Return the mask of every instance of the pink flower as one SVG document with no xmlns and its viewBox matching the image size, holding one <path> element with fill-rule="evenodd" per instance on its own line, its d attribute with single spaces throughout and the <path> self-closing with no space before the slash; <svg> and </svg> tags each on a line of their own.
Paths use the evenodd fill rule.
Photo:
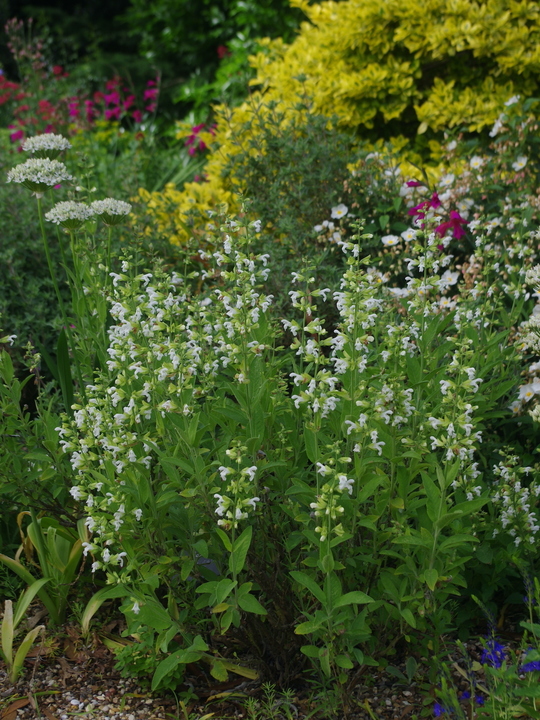
<svg viewBox="0 0 540 720">
<path fill-rule="evenodd" d="M 135 95 L 129 95 L 124 101 L 123 106 L 125 111 L 126 110 L 127 110 L 134 104 L 135 100 Z"/>
<path fill-rule="evenodd" d="M 143 99 L 144 101 L 151 100 L 155 100 L 158 94 L 158 89 L 156 88 L 151 88 L 153 89 L 148 89 L 144 91 L 143 95 Z"/>
<path fill-rule="evenodd" d="M 118 92 L 119 91 L 114 90 L 113 92 L 104 95 L 104 99 L 106 104 L 111 105 L 119 105 L 120 101 L 120 96 Z"/>
<path fill-rule="evenodd" d="M 11 133 L 9 137 L 12 142 L 16 142 L 24 138 L 24 132 L 21 128 L 13 133 Z"/>
<path fill-rule="evenodd" d="M 408 214 L 412 216 L 417 216 L 422 219 L 425 218 L 425 211 L 429 208 L 437 208 L 441 206 L 441 203 L 437 193 L 435 191 L 430 200 L 426 200 L 422 202 L 416 206 L 409 209 Z"/>
<path fill-rule="evenodd" d="M 155 111 L 157 107 L 157 105 L 156 103 L 152 103 L 145 107 L 145 110 L 151 113 Z"/>
<path fill-rule="evenodd" d="M 409 187 L 422 187 L 423 185 L 423 184 L 417 181 L 407 181 L 406 184 Z"/>
<path fill-rule="evenodd" d="M 111 109 L 105 110 L 105 118 L 108 120 L 114 119 L 119 120 L 122 111 L 120 107 L 116 107 Z"/>
<path fill-rule="evenodd" d="M 94 103 L 90 100 L 86 100 L 84 103 L 85 107 L 86 117 L 87 121 L 90 122 L 92 121 L 95 115 Z"/>
<path fill-rule="evenodd" d="M 68 103 L 69 115 L 69 117 L 77 118 L 80 114 L 79 107 L 79 103 L 78 99 L 74 99 Z"/>
<path fill-rule="evenodd" d="M 136 109 L 132 112 L 132 116 L 135 122 L 137 123 L 141 123 L 143 115 L 141 110 Z"/>
<path fill-rule="evenodd" d="M 455 239 L 459 239 L 465 235 L 465 231 L 462 226 L 467 225 L 467 221 L 461 217 L 457 211 L 450 211 L 450 220 L 439 225 L 434 231 L 442 237 L 446 234 L 448 230 L 452 230 L 453 236 Z"/>
<path fill-rule="evenodd" d="M 217 48 L 217 54 L 220 59 L 222 59 L 230 55 L 231 55 L 231 53 L 229 49 L 228 49 L 226 45 L 219 45 Z"/>
</svg>

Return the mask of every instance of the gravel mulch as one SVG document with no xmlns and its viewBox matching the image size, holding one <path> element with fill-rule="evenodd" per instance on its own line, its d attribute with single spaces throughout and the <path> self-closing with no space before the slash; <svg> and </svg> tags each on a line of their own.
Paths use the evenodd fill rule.
<svg viewBox="0 0 540 720">
<path fill-rule="evenodd" d="M 86 646 L 80 642 L 76 629 L 67 627 L 62 642 L 58 641 L 33 649 L 33 656 L 27 659 L 23 675 L 14 686 L 9 683 L 4 668 L 0 663 L 0 720 L 69 720 L 74 717 L 89 720 L 163 720 L 171 718 L 198 720 L 206 715 L 213 720 L 225 720 L 241 718 L 261 720 L 285 720 L 286 715 L 280 714 L 276 704 L 272 713 L 264 711 L 265 694 L 260 682 L 231 676 L 228 682 L 218 682 L 200 665 L 187 666 L 186 683 L 179 691 L 191 688 L 198 699 L 187 703 L 186 714 L 168 694 L 152 694 L 134 679 L 124 678 L 115 670 L 113 653 L 95 638 L 93 643 Z M 351 703 L 348 713 L 332 714 L 328 705 L 318 698 L 313 688 L 300 678 L 289 706 L 292 717 L 298 719 L 328 720 L 332 718 L 352 720 L 414 720 L 431 712 L 425 708 L 432 704 L 426 691 L 430 688 L 421 678 L 427 681 L 428 661 L 422 658 L 413 682 L 400 679 L 379 668 L 366 668 L 349 687 Z M 250 697 L 259 704 L 259 713 L 253 717 L 246 706 Z M 466 681 L 456 672 L 455 682 L 463 690 L 468 689 Z M 471 643 L 469 649 L 473 656 L 479 653 L 479 645 Z M 396 661 L 396 670 L 406 673 L 405 666 Z"/>
</svg>

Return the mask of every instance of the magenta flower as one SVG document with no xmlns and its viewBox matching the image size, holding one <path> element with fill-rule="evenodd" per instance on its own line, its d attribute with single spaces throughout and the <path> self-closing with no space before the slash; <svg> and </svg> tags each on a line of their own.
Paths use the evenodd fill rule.
<svg viewBox="0 0 540 720">
<path fill-rule="evenodd" d="M 78 99 L 74 99 L 68 103 L 68 111 L 69 117 L 71 117 L 75 118 L 79 117 L 80 112 L 79 109 Z"/>
<path fill-rule="evenodd" d="M 135 100 L 135 95 L 129 95 L 124 101 L 123 106 L 126 111 L 134 104 Z"/>
<path fill-rule="evenodd" d="M 435 191 L 429 200 L 426 200 L 415 206 L 409 209 L 408 214 L 412 216 L 417 216 L 422 219 L 425 218 L 425 211 L 429 208 L 437 208 L 441 206 L 441 203 L 437 193 Z"/>
<path fill-rule="evenodd" d="M 108 120 L 114 119 L 119 120 L 122 111 L 120 107 L 116 107 L 111 109 L 105 110 L 105 118 Z"/>
<path fill-rule="evenodd" d="M 467 225 L 467 221 L 461 217 L 457 211 L 450 211 L 450 220 L 439 225 L 435 230 L 436 233 L 442 237 L 451 229 L 455 239 L 459 239 L 465 235 L 465 231 L 463 227 Z"/>
<path fill-rule="evenodd" d="M 107 105 L 119 105 L 120 101 L 120 96 L 118 92 L 119 91 L 114 90 L 113 92 L 104 95 L 104 99 Z"/>
<path fill-rule="evenodd" d="M 132 116 L 135 122 L 140 124 L 142 121 L 143 115 L 141 110 L 137 109 L 132 112 Z"/>
<path fill-rule="evenodd" d="M 421 187 L 424 185 L 420 182 L 416 181 L 407 181 L 406 184 L 409 187 Z"/>
<path fill-rule="evenodd" d="M 16 142 L 24 138 L 24 132 L 21 128 L 13 133 L 11 133 L 9 137 L 12 142 Z"/>
<path fill-rule="evenodd" d="M 149 100 L 155 100 L 158 94 L 158 89 L 156 88 L 152 88 L 145 90 L 143 94 L 143 99 L 144 101 Z"/>
</svg>

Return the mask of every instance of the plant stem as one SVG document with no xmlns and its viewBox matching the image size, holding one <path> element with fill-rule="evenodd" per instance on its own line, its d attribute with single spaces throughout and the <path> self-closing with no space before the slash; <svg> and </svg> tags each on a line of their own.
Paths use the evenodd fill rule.
<svg viewBox="0 0 540 720">
<path fill-rule="evenodd" d="M 43 214 L 41 197 L 37 196 L 38 215 L 47 262 L 50 274 L 59 305 L 65 330 L 73 357 L 75 365 L 81 396 L 86 400 L 84 384 L 73 337 L 63 301 L 55 274 L 51 256 L 50 249 L 45 230 L 43 218 Z M 67 412 L 71 409 L 66 408 Z"/>
</svg>

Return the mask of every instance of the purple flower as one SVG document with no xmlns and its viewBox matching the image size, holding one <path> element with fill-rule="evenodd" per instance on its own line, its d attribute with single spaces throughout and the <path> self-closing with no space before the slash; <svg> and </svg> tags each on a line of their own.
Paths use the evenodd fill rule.
<svg viewBox="0 0 540 720">
<path fill-rule="evenodd" d="M 484 705 L 485 699 L 482 695 L 477 695 L 476 694 L 475 699 L 476 704 L 481 706 Z"/>
<path fill-rule="evenodd" d="M 504 646 L 498 642 L 495 638 L 489 638 L 487 642 L 482 654 L 481 661 L 482 664 L 488 664 L 492 667 L 496 668 L 500 668 L 506 657 Z"/>
</svg>

